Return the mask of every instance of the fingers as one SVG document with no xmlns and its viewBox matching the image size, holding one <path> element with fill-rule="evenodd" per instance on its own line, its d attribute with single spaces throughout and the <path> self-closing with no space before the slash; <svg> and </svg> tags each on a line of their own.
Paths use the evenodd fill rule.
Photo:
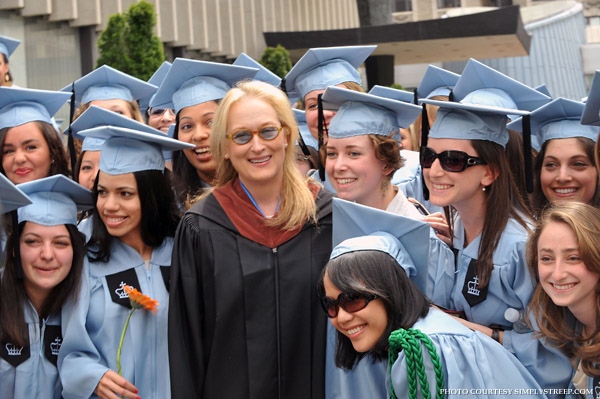
<svg viewBox="0 0 600 399">
<path fill-rule="evenodd" d="M 98 396 L 103 399 L 117 399 L 122 398 L 139 399 L 138 393 L 138 389 L 132 384 L 124 378 L 113 371 L 109 369 L 100 380 L 94 392 Z"/>
</svg>

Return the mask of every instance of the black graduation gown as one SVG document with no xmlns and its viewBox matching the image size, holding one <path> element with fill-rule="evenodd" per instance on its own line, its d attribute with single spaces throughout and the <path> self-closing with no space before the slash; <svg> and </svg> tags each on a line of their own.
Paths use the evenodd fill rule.
<svg viewBox="0 0 600 399">
<path fill-rule="evenodd" d="M 325 349 L 327 320 L 320 306 L 316 286 L 320 273 L 330 256 L 332 227 L 331 194 L 322 189 L 316 199 L 318 210 L 318 226 L 309 223 L 293 238 L 273 249 L 263 246 L 240 235 L 213 194 L 191 208 L 182 219 L 177 231 L 173 253 L 169 313 L 169 356 L 172 398 L 215 398 L 255 399 L 276 398 L 295 399 L 324 399 Z"/>
</svg>

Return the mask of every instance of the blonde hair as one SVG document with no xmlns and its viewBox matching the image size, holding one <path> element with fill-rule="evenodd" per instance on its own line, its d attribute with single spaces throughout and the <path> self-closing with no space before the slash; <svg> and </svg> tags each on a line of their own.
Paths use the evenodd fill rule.
<svg viewBox="0 0 600 399">
<path fill-rule="evenodd" d="M 316 223 L 316 204 L 312 193 L 308 185 L 309 180 L 301 175 L 295 164 L 295 144 L 298 139 L 298 127 L 287 97 L 281 90 L 269 84 L 258 81 L 242 81 L 230 90 L 222 100 L 213 120 L 210 141 L 212 153 L 217 165 L 216 177 L 214 183 L 216 187 L 224 186 L 238 177 L 238 173 L 229 159 L 225 159 L 225 147 L 231 144 L 226 137 L 228 115 L 232 106 L 243 99 L 254 98 L 269 104 L 276 112 L 288 142 L 285 152 L 283 171 L 282 200 L 275 218 L 265 220 L 267 225 L 287 229 L 293 229 L 303 225 L 310 220 Z"/>
</svg>

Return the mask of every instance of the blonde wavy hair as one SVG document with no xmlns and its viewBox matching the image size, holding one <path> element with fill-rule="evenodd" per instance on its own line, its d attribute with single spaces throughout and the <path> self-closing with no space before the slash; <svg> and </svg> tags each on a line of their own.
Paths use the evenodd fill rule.
<svg viewBox="0 0 600 399">
<path fill-rule="evenodd" d="M 287 96 L 279 89 L 269 84 L 259 81 L 242 81 L 230 90 L 222 100 L 213 120 L 210 141 L 212 153 L 217 165 L 215 181 L 215 187 L 224 186 L 238 177 L 238 173 L 229 159 L 224 156 L 227 146 L 234 145 L 227 137 L 227 120 L 231 107 L 238 102 L 245 99 L 254 98 L 269 104 L 276 112 L 288 142 L 285 152 L 283 172 L 282 199 L 276 217 L 264 221 L 268 225 L 284 229 L 293 229 L 303 225 L 308 221 L 317 222 L 317 211 L 314 198 L 308 184 L 310 180 L 300 174 L 295 164 L 295 145 L 299 135 L 296 121 Z"/>
</svg>

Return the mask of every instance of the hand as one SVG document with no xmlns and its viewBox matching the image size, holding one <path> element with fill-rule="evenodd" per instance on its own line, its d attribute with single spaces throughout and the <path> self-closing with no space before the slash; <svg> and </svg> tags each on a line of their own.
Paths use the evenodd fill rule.
<svg viewBox="0 0 600 399">
<path fill-rule="evenodd" d="M 138 390 L 135 386 L 112 370 L 108 370 L 102 377 L 94 391 L 96 395 L 103 399 L 118 399 L 122 398 L 139 399 Z"/>
<path fill-rule="evenodd" d="M 452 235 L 451 237 L 449 226 L 443 214 L 438 212 L 428 215 L 423 218 L 423 221 L 428 222 L 435 231 L 437 236 L 445 243 L 450 246 L 452 245 Z"/>
<path fill-rule="evenodd" d="M 453 316 L 457 320 L 462 324 L 467 327 L 471 329 L 471 330 L 478 331 L 490 337 L 491 337 L 493 333 L 493 329 L 489 327 L 472 322 Z M 498 341 L 501 345 L 503 342 L 503 331 L 499 331 L 499 337 Z"/>
</svg>

